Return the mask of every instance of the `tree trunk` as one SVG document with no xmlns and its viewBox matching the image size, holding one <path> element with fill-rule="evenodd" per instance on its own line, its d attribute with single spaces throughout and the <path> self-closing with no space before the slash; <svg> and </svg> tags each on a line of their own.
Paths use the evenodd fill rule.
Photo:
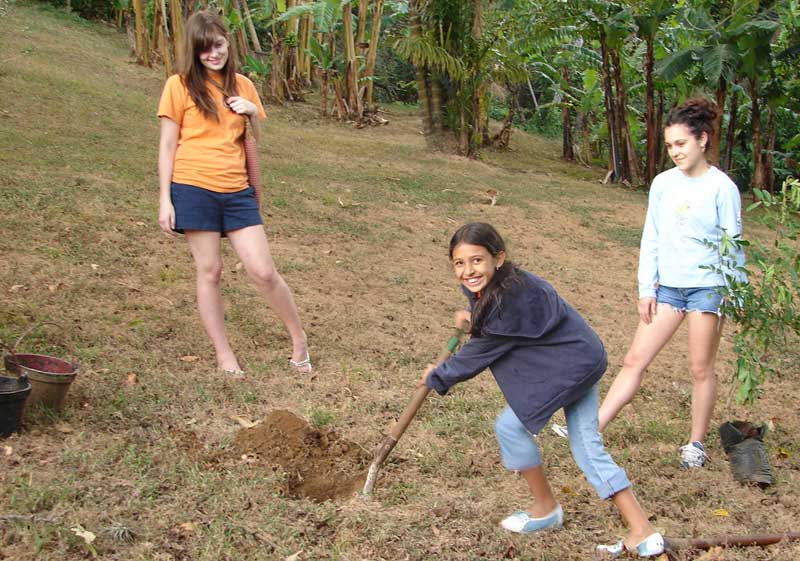
<svg viewBox="0 0 800 561">
<path fill-rule="evenodd" d="M 136 53 L 137 62 L 150 67 L 148 37 L 146 26 L 146 17 L 144 0 L 132 0 L 135 17 Z"/>
<path fill-rule="evenodd" d="M 618 133 L 616 119 L 616 110 L 612 85 L 607 41 L 605 31 L 601 28 L 599 36 L 600 40 L 602 63 L 602 72 L 604 88 L 604 98 L 607 124 L 609 139 L 609 167 L 613 174 L 613 181 L 619 181 L 621 176 L 621 166 L 618 141 Z"/>
<path fill-rule="evenodd" d="M 163 26 L 161 29 L 161 38 L 160 43 L 162 60 L 164 64 L 165 72 L 167 78 L 173 74 L 173 66 L 172 43 L 170 39 L 168 24 L 166 17 L 166 0 L 160 0 L 160 12 L 162 15 L 162 20 Z"/>
<path fill-rule="evenodd" d="M 617 122 L 618 128 L 618 142 L 621 165 L 621 176 L 620 181 L 626 181 L 630 184 L 635 184 L 638 173 L 638 163 L 632 143 L 627 117 L 627 105 L 626 92 L 622 75 L 621 56 L 618 48 L 612 48 L 610 51 L 616 95 Z"/>
<path fill-rule="evenodd" d="M 751 185 L 753 189 L 765 189 L 762 163 L 762 156 L 761 152 L 762 148 L 761 123 L 758 90 L 758 78 L 750 78 L 751 108 L 751 119 L 753 159 L 753 175 Z"/>
<path fill-rule="evenodd" d="M 345 49 L 346 61 L 345 87 L 347 100 L 349 105 L 349 110 L 354 113 L 353 117 L 357 120 L 360 120 L 363 114 L 362 105 L 358 93 L 358 68 L 352 24 L 352 5 L 348 3 L 343 6 L 343 37 Z"/>
<path fill-rule="evenodd" d="M 252 19 L 247 0 L 241 0 L 241 10 L 243 13 L 250 37 L 253 48 L 256 52 L 262 52 L 262 50 L 258 36 Z"/>
<path fill-rule="evenodd" d="M 270 97 L 279 103 L 283 102 L 285 96 L 284 87 L 284 82 L 282 74 L 283 64 L 283 45 L 282 41 L 278 36 L 273 25 L 272 36 L 272 60 L 270 76 Z"/>
<path fill-rule="evenodd" d="M 574 161 L 575 157 L 573 146 L 572 123 L 570 108 L 566 100 L 562 99 L 561 107 L 562 141 L 562 159 L 569 161 Z M 561 78 L 566 88 L 569 84 L 569 67 L 563 66 L 561 70 Z"/>
<path fill-rule="evenodd" d="M 237 62 L 239 67 L 245 64 L 247 52 L 247 40 L 245 34 L 244 27 L 241 24 L 235 31 L 231 33 L 231 49 L 236 53 L 238 58 Z M 243 18 L 240 6 L 239 0 L 232 0 L 232 10 L 238 14 L 239 21 L 241 22 Z"/>
<path fill-rule="evenodd" d="M 364 57 L 367 51 L 367 47 L 365 43 L 367 18 L 370 0 L 359 0 L 358 7 L 357 34 L 356 32 L 356 45 L 359 50 L 360 55 Z"/>
<path fill-rule="evenodd" d="M 737 90 L 733 89 L 731 97 L 729 112 L 728 126 L 726 134 L 725 155 L 723 162 L 723 170 L 727 171 L 731 169 L 733 165 L 733 150 L 735 145 L 736 137 L 737 116 L 738 112 L 739 95 Z"/>
<path fill-rule="evenodd" d="M 470 148 L 470 137 L 467 124 L 464 105 L 460 103 L 459 108 L 459 153 L 463 156 L 467 156 Z"/>
<path fill-rule="evenodd" d="M 472 128 L 469 145 L 468 156 L 472 158 L 477 158 L 478 149 L 483 143 L 486 137 L 486 112 L 485 101 L 487 85 L 480 75 L 479 69 L 475 67 L 473 76 L 475 81 L 472 102 L 473 107 L 472 116 Z M 483 11 L 482 0 L 473 0 L 473 14 L 472 37 L 476 45 L 479 45 L 482 37 L 483 23 Z"/>
<path fill-rule="evenodd" d="M 170 19 L 172 30 L 172 42 L 174 50 L 173 51 L 177 58 L 182 49 L 184 38 L 184 25 L 183 8 L 181 0 L 170 0 Z"/>
<path fill-rule="evenodd" d="M 495 146 L 501 149 L 505 149 L 508 148 L 510 141 L 510 136 L 513 129 L 513 120 L 516 112 L 518 91 L 516 87 L 507 83 L 507 87 L 512 94 L 510 98 L 507 117 L 505 118 L 501 130 L 493 137 L 492 142 Z"/>
<path fill-rule="evenodd" d="M 720 161 L 721 144 L 722 136 L 722 126 L 725 104 L 727 93 L 728 84 L 726 78 L 720 77 L 718 87 L 715 93 L 716 103 L 718 110 L 718 115 L 713 124 L 713 135 L 710 141 L 710 148 L 707 152 L 706 157 L 709 162 L 714 165 L 719 165 Z"/>
<path fill-rule="evenodd" d="M 284 72 L 283 70 L 284 78 L 292 87 L 297 81 L 298 57 L 298 41 L 299 21 L 297 17 L 291 17 L 286 24 L 286 36 L 291 36 L 292 40 L 285 42 L 286 50 Z M 298 4 L 298 0 L 287 0 L 286 8 L 290 9 L 294 7 Z"/>
<path fill-rule="evenodd" d="M 646 135 L 646 151 L 645 184 L 649 186 L 656 174 L 657 161 L 658 155 L 658 143 L 657 139 L 659 132 L 656 121 L 655 106 L 655 91 L 653 78 L 654 60 L 654 36 L 648 34 L 645 38 L 646 42 L 645 74 L 646 90 L 646 111 L 645 115 Z"/>
<path fill-rule="evenodd" d="M 323 69 L 320 73 L 320 109 L 322 117 L 327 117 L 328 91 L 328 71 Z"/>
<path fill-rule="evenodd" d="M 666 151 L 664 148 L 663 125 L 663 119 L 665 112 L 665 100 L 663 91 L 659 91 L 658 94 L 659 101 L 658 108 L 656 115 L 656 130 L 657 148 L 658 162 L 656 170 L 656 175 L 664 170 L 666 155 Z"/>
<path fill-rule="evenodd" d="M 774 153 L 776 141 L 776 110 L 771 103 L 768 107 L 768 118 L 765 136 L 766 140 L 766 148 L 765 152 L 762 156 L 762 174 L 764 185 L 764 189 L 770 193 L 774 193 Z"/>
<path fill-rule="evenodd" d="M 425 78 L 425 66 L 420 62 L 414 62 L 418 97 L 421 108 L 423 127 L 423 133 L 427 139 L 431 134 L 432 130 L 431 109 L 428 93 L 428 89 Z M 421 24 L 419 16 L 418 7 L 419 0 L 411 0 L 409 3 L 410 34 L 412 38 L 417 39 L 421 38 Z"/>
<path fill-rule="evenodd" d="M 373 0 L 371 30 L 369 45 L 366 62 L 365 77 L 370 78 L 367 82 L 366 103 L 366 108 L 373 109 L 373 97 L 374 85 L 373 81 L 381 29 L 382 16 L 384 3 L 384 0 Z"/>
<path fill-rule="evenodd" d="M 160 29 L 161 31 L 160 5 L 160 1 L 156 0 L 153 4 L 153 11 L 152 20 L 153 18 L 152 34 L 150 38 L 150 47 L 155 53 L 160 54 L 159 44 L 159 40 L 161 36 Z"/>
<path fill-rule="evenodd" d="M 443 132 L 442 119 L 442 98 L 440 85 L 438 75 L 432 72 L 429 77 L 431 97 L 430 98 L 430 116 L 432 131 L 433 135 L 439 135 Z"/>
<path fill-rule="evenodd" d="M 310 74 L 307 63 L 309 57 L 306 52 L 309 47 L 309 39 L 311 30 L 308 24 L 308 14 L 299 19 L 299 26 L 297 48 L 297 80 L 299 85 L 306 87 L 310 82 Z"/>
<path fill-rule="evenodd" d="M 338 117 L 341 121 L 347 119 L 347 111 L 343 96 L 344 96 L 341 85 L 341 79 L 337 77 L 334 80 L 334 92 L 335 98 L 334 102 Z"/>
</svg>

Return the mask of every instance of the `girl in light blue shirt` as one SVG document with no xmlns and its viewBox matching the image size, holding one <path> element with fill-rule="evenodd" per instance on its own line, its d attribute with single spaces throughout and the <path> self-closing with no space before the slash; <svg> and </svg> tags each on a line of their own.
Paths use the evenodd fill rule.
<svg viewBox="0 0 800 561">
<path fill-rule="evenodd" d="M 691 430 L 688 443 L 680 448 L 681 466 L 685 468 L 701 468 L 707 459 L 704 444 L 717 395 L 714 365 L 724 320 L 720 308 L 726 283 L 725 276 L 708 267 L 722 267 L 727 274 L 740 275 L 737 268 L 744 266 L 744 253 L 738 250 L 730 263 L 721 264 L 718 248 L 724 232 L 730 237 L 741 236 L 741 204 L 738 189 L 725 173 L 709 163 L 706 158 L 718 108 L 705 99 L 692 99 L 673 109 L 667 117 L 664 133 L 666 147 L 675 167 L 658 175 L 652 183 L 647 214 L 640 247 L 638 312 L 640 319 L 632 344 L 599 412 L 599 427 L 601 431 L 633 397 L 641 385 L 645 370 L 686 318 L 688 325 L 688 342 L 690 369 L 693 380 L 691 407 Z"/>
</svg>

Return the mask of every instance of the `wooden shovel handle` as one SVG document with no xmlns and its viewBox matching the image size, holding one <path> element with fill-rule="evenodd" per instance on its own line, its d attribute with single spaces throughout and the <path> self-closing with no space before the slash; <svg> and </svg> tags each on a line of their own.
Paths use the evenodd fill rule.
<svg viewBox="0 0 800 561">
<path fill-rule="evenodd" d="M 362 496 L 369 496 L 377 480 L 378 473 L 383 463 L 393 449 L 426 398 L 431 388 L 423 385 L 418 388 L 398 420 L 378 447 L 373 460 L 369 468 L 362 492 Z M 467 323 L 465 322 L 458 326 L 446 346 L 440 353 L 436 361 L 437 365 L 447 359 L 457 348 L 467 328 Z"/>
<path fill-rule="evenodd" d="M 399 440 L 425 400 L 431 389 L 426 386 L 420 386 L 413 395 L 411 400 L 395 424 L 390 431 L 390 435 L 394 440 Z M 464 326 L 459 326 L 449 340 L 446 346 L 439 354 L 435 362 L 436 366 L 443 362 L 455 351 L 464 335 Z"/>
</svg>

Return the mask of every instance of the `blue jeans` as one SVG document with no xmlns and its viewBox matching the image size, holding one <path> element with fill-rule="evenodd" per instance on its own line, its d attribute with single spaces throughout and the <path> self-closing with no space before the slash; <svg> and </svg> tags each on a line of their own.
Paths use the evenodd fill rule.
<svg viewBox="0 0 800 561">
<path fill-rule="evenodd" d="M 616 464 L 605 449 L 598 428 L 598 414 L 599 400 L 597 383 L 587 393 L 571 404 L 564 408 L 568 428 L 570 448 L 575 461 L 597 493 L 602 499 L 606 499 L 631 486 L 624 470 Z M 531 435 L 510 408 L 506 407 L 497 419 L 495 429 L 503 464 L 509 470 L 524 471 L 541 465 L 541 455 L 538 447 Z"/>
</svg>

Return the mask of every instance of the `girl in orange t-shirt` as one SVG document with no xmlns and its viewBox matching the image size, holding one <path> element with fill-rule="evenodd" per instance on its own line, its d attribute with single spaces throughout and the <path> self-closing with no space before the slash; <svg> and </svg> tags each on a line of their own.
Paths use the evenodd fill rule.
<svg viewBox="0 0 800 561">
<path fill-rule="evenodd" d="M 221 237 L 227 237 L 251 278 L 269 305 L 284 323 L 292 340 L 291 366 L 301 373 L 312 371 L 307 342 L 290 289 L 275 268 L 264 229 L 254 186 L 248 186 L 242 137 L 245 131 L 245 120 L 249 120 L 255 139 L 259 138 L 259 121 L 265 114 L 254 85 L 245 76 L 236 73 L 235 61 L 229 58 L 228 33 L 219 15 L 211 11 L 200 11 L 188 18 L 181 70 L 166 81 L 158 112 L 161 127 L 158 164 L 160 192 L 159 225 L 163 231 L 174 236 L 176 231 L 185 235 L 197 269 L 197 299 L 201 320 L 215 349 L 218 368 L 230 376 L 241 377 L 244 373 L 229 343 L 224 326 L 224 313 L 220 290 L 222 263 L 220 247 Z"/>
</svg>

